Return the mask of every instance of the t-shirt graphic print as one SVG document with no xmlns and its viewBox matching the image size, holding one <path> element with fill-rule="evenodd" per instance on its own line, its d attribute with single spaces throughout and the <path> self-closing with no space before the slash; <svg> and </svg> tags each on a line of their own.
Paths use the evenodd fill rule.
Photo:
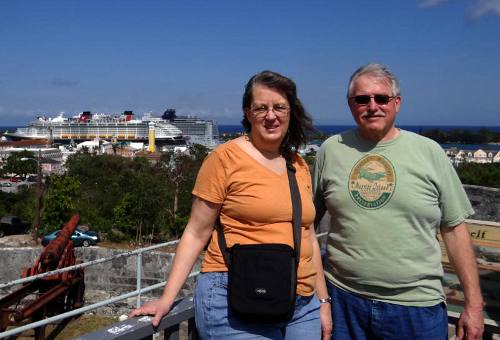
<svg viewBox="0 0 500 340">
<path fill-rule="evenodd" d="M 396 183 L 396 177 L 394 168 L 391 162 L 386 158 L 377 154 L 367 154 L 355 164 L 350 173 L 348 189 L 351 197 L 358 206 L 365 209 L 377 209 L 382 207 L 389 202 L 394 192 Z"/>
</svg>

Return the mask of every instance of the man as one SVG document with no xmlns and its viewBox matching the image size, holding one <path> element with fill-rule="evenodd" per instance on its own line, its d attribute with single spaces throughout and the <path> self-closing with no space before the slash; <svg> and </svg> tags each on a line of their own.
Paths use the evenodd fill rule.
<svg viewBox="0 0 500 340">
<path fill-rule="evenodd" d="M 464 290 L 465 306 L 460 318 L 457 334 L 458 339 L 480 339 L 483 331 L 483 306 L 475 260 L 467 228 L 464 221 L 473 211 L 457 175 L 440 146 L 429 139 L 395 127 L 395 120 L 401 104 L 399 82 L 389 69 L 377 64 L 369 64 L 357 70 L 351 77 L 348 88 L 348 104 L 357 125 L 356 129 L 333 136 L 323 143 L 317 155 L 313 178 L 314 194 L 318 221 L 327 209 L 331 216 L 330 231 L 328 235 L 325 271 L 332 300 L 333 326 L 333 339 L 447 339 L 447 313 L 441 280 L 443 276 L 440 247 L 436 235 L 440 232 L 451 260 Z"/>
</svg>

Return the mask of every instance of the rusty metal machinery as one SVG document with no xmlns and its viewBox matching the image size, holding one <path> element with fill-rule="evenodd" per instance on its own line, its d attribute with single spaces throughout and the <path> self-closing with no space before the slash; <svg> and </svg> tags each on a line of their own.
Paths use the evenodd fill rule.
<svg viewBox="0 0 500 340">
<path fill-rule="evenodd" d="M 17 290 L 0 299 L 0 332 L 5 331 L 7 327 L 24 324 L 28 321 L 35 322 L 49 316 L 59 314 L 82 306 L 84 294 L 84 272 L 82 268 L 76 270 L 47 276 L 24 284 Z M 73 215 L 61 230 L 55 239 L 45 247 L 33 267 L 23 269 L 22 274 L 23 278 L 59 269 L 77 264 L 73 244 L 71 237 L 80 219 L 79 215 Z M 45 339 L 45 325 L 35 329 L 35 339 Z"/>
</svg>

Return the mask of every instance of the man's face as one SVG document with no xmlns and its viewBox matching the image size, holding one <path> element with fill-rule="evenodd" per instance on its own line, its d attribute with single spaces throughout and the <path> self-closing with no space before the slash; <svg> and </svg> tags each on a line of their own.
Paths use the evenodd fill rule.
<svg viewBox="0 0 500 340">
<path fill-rule="evenodd" d="M 348 103 L 354 119 L 359 127 L 360 133 L 363 138 L 374 141 L 384 141 L 392 139 L 398 135 L 398 131 L 395 127 L 395 119 L 400 106 L 401 100 L 399 96 L 393 98 L 392 88 L 390 82 L 384 78 L 375 77 L 369 74 L 365 74 L 358 77 L 354 82 Z M 371 96 L 366 104 L 356 102 L 355 97 L 360 95 Z M 387 103 L 380 103 L 379 99 L 373 96 L 381 95 L 390 97 Z"/>
</svg>

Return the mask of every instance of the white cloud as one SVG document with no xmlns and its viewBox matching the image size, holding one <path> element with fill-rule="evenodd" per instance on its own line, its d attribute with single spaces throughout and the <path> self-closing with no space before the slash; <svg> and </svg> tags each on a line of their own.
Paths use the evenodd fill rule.
<svg viewBox="0 0 500 340">
<path fill-rule="evenodd" d="M 424 8 L 433 7 L 437 6 L 449 0 L 424 0 L 420 2 L 419 6 Z"/>
<path fill-rule="evenodd" d="M 500 0 L 478 0 L 474 5 L 470 13 L 473 18 L 478 18 L 485 15 L 490 14 L 496 15 L 496 16 L 500 17 Z"/>
<path fill-rule="evenodd" d="M 472 4 L 468 14 L 472 19 L 477 19 L 483 16 L 490 14 L 500 17 L 500 0 L 475 0 Z M 451 0 L 420 0 L 418 6 L 422 8 L 431 8 L 439 6 Z"/>
</svg>

